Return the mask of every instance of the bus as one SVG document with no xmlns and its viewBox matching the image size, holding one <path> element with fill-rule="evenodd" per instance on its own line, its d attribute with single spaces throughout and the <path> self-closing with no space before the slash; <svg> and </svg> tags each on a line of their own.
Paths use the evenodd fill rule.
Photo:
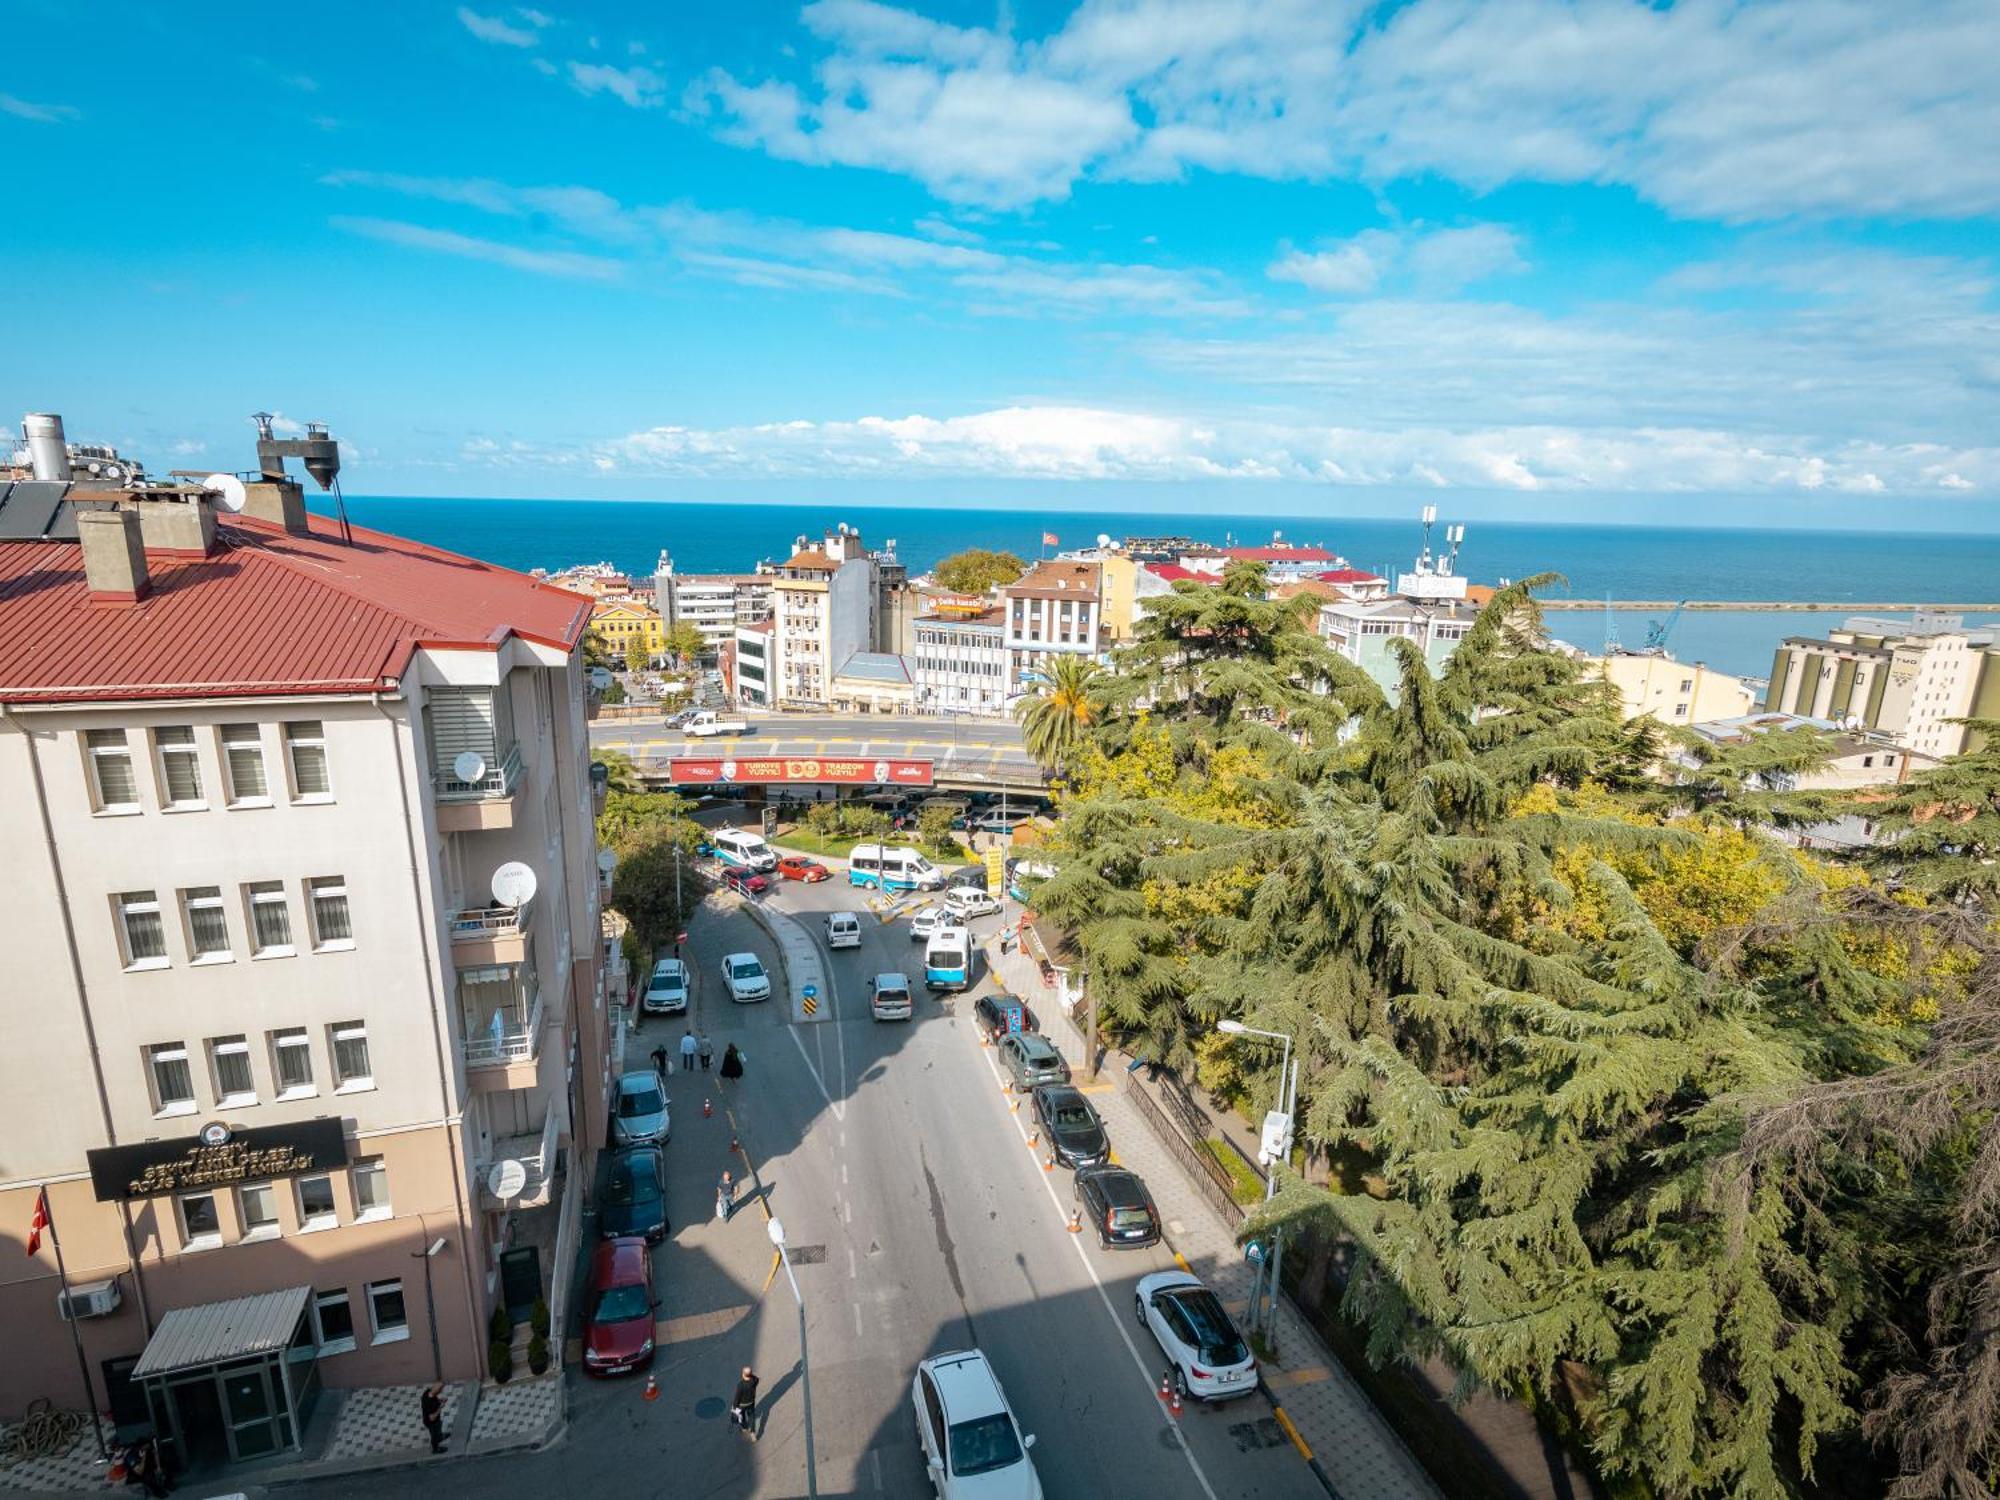
<svg viewBox="0 0 2000 1500">
<path fill-rule="evenodd" d="M 930 991 L 954 991 L 966 989 L 972 982 L 973 947 L 969 930 L 963 926 L 947 925 L 936 929 L 928 940 L 925 951 L 925 981 Z"/>
<path fill-rule="evenodd" d="M 942 873 L 915 849 L 874 844 L 861 844 L 854 847 L 849 856 L 849 881 L 853 887 L 873 887 L 892 892 L 942 888 L 945 879 Z"/>
</svg>

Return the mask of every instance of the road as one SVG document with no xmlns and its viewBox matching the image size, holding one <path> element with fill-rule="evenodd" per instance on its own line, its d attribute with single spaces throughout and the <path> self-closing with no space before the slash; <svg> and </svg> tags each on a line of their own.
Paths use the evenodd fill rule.
<svg viewBox="0 0 2000 1500">
<path fill-rule="evenodd" d="M 657 717 L 638 721 L 593 721 L 590 731 L 593 747 L 623 751 L 637 762 L 676 756 L 804 756 L 850 758 L 879 757 L 927 758 L 936 761 L 938 780 L 975 785 L 988 782 L 1040 788 L 1042 773 L 1022 745 L 1019 726 L 1008 720 L 934 717 L 858 716 L 743 713 L 753 732 L 745 736 L 692 737 L 665 729 Z"/>
<path fill-rule="evenodd" d="M 833 1020 L 792 1026 L 784 998 L 741 1007 L 720 998 L 720 955 L 747 947 L 773 963 L 773 945 L 738 907 L 713 902 L 692 927 L 688 957 L 698 976 L 694 1021 L 721 1049 L 734 1041 L 747 1057 L 743 1083 L 730 1086 L 699 1072 L 670 1079 L 675 1124 L 668 1152 L 674 1233 L 656 1256 L 661 1400 L 646 1404 L 638 1380 L 592 1381 L 571 1370 L 568 1438 L 549 1452 L 467 1460 L 374 1476 L 370 1489 L 442 1498 L 516 1492 L 792 1497 L 807 1492 L 796 1307 L 766 1239 L 765 1208 L 783 1220 L 807 1307 L 819 1493 L 826 1496 L 923 1496 L 931 1491 L 915 1445 L 909 1386 L 920 1357 L 975 1344 L 987 1352 L 1027 1432 L 1041 1482 L 1051 1500 L 1107 1496 L 1318 1499 L 1324 1494 L 1297 1452 L 1279 1438 L 1262 1397 L 1170 1418 L 1154 1393 L 1165 1360 L 1131 1313 L 1136 1278 L 1173 1264 L 1166 1251 L 1108 1252 L 1068 1230 L 1070 1174 L 1043 1170 L 969 1017 L 972 994 L 941 1002 L 921 995 L 921 956 L 904 923 L 865 916 L 863 947 L 827 955 Z M 741 1139 L 764 1193 L 722 1224 L 713 1219 L 713 1190 L 732 1132 Z M 729 1429 L 723 1407 L 738 1365 L 758 1368 L 766 1397 L 762 1440 L 753 1446 Z M 917 1017 L 909 1023 L 874 1023 L 865 1008 L 868 977 L 917 969 Z M 837 879 L 814 887 L 786 886 L 771 900 L 817 925 L 816 913 L 864 904 Z M 681 1020 L 649 1020 L 631 1057 L 679 1038 Z"/>
</svg>

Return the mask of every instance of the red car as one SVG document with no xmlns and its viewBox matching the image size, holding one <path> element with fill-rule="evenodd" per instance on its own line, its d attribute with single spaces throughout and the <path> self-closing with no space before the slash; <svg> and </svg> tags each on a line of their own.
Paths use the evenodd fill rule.
<svg viewBox="0 0 2000 1500">
<path fill-rule="evenodd" d="M 641 1237 L 621 1237 L 602 1242 L 592 1255 L 586 1291 L 586 1313 L 583 1336 L 583 1366 L 587 1374 L 602 1376 L 622 1374 L 652 1365 L 654 1354 L 654 1301 L 651 1288 L 649 1248 Z"/>
<path fill-rule="evenodd" d="M 778 875 L 785 879 L 811 883 L 827 880 L 831 873 L 824 865 L 813 859 L 802 856 L 788 856 L 779 859 L 776 869 Z"/>
<path fill-rule="evenodd" d="M 738 867 L 726 867 L 722 872 L 722 881 L 726 888 L 748 895 L 761 895 L 770 889 L 770 881 L 763 875 Z"/>
</svg>

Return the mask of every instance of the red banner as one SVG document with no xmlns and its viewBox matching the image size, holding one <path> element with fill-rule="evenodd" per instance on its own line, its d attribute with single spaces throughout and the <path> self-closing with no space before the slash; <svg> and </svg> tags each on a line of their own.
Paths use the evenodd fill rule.
<svg viewBox="0 0 2000 1500">
<path fill-rule="evenodd" d="M 934 784 L 933 761 L 926 759 L 847 759 L 812 757 L 745 757 L 741 758 L 671 758 L 668 763 L 670 780 L 679 785 L 815 783 L 819 784 L 929 787 Z"/>
</svg>

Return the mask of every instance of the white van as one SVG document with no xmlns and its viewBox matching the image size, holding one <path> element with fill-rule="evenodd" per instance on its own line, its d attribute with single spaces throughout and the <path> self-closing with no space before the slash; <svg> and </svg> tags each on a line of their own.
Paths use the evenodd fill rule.
<svg viewBox="0 0 2000 1500">
<path fill-rule="evenodd" d="M 826 916 L 826 938 L 829 949 L 856 948 L 861 946 L 862 934 L 859 916 L 853 912 L 835 911 Z"/>
<path fill-rule="evenodd" d="M 944 883 L 943 873 L 920 853 L 911 848 L 860 843 L 854 847 L 849 857 L 849 879 L 852 887 L 875 887 L 890 892 L 941 888 Z"/>
<path fill-rule="evenodd" d="M 777 862 L 776 855 L 762 836 L 758 833 L 732 828 L 724 828 L 714 832 L 709 841 L 719 859 L 727 865 L 762 873 L 774 870 Z"/>
</svg>

